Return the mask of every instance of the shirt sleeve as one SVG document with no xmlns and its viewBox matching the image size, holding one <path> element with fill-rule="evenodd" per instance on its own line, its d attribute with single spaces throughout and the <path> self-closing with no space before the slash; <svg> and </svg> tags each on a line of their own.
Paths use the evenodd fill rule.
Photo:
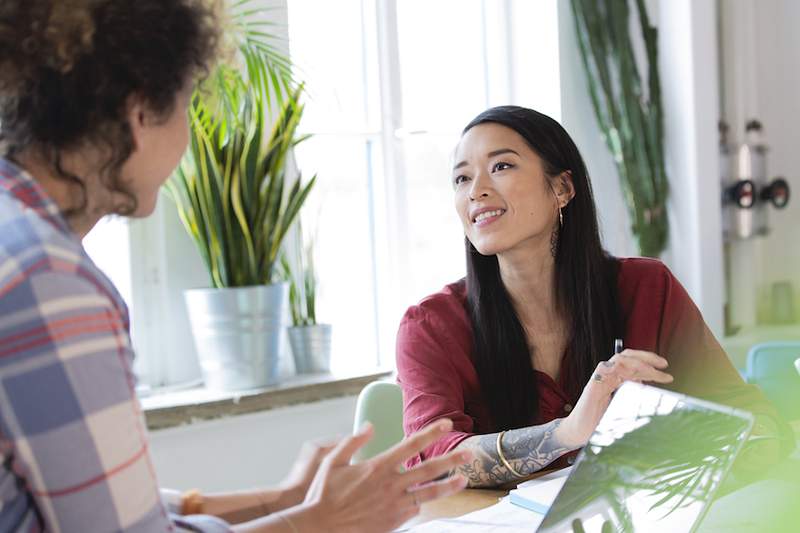
<svg viewBox="0 0 800 533">
<path fill-rule="evenodd" d="M 399 383 L 402 389 L 404 410 L 403 415 L 404 432 L 408 436 L 440 418 L 450 418 L 453 422 L 453 430 L 407 461 L 407 467 L 411 467 L 426 459 L 441 455 L 453 449 L 462 441 L 474 434 L 474 421 L 465 411 L 463 383 L 453 359 L 459 351 L 458 347 L 447 338 L 447 328 L 441 327 L 432 316 L 420 307 L 411 307 L 401 321 L 397 337 L 396 356 Z"/>
<path fill-rule="evenodd" d="M 34 274 L 0 297 L 0 429 L 4 456 L 32 498 L 45 530 L 52 531 L 229 531 L 227 524 L 213 517 L 186 517 L 173 522 L 161 498 L 149 453 L 145 424 L 134 390 L 134 379 L 130 364 L 132 356 L 128 332 L 117 307 L 89 278 L 70 272 L 46 271 Z"/>
<path fill-rule="evenodd" d="M 662 314 L 657 351 L 670 361 L 669 371 L 675 378 L 671 388 L 680 392 L 751 412 L 756 416 L 755 433 L 776 433 L 781 442 L 782 455 L 786 455 L 794 446 L 794 438 L 790 427 L 780 419 L 774 407 L 756 385 L 746 384 L 706 324 L 699 310 L 678 280 L 664 267 Z"/>
</svg>

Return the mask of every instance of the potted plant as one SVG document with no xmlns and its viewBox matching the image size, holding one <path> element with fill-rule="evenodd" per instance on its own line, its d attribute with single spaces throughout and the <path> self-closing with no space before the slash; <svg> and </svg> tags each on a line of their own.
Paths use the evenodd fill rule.
<svg viewBox="0 0 800 533">
<path fill-rule="evenodd" d="M 295 258 L 295 264 L 291 265 L 286 256 L 281 259 L 285 278 L 289 283 L 289 296 L 292 326 L 287 329 L 297 374 L 330 372 L 330 361 L 332 328 L 330 324 L 318 324 L 316 317 L 316 300 L 318 280 L 316 276 L 313 254 L 313 243 L 309 243 Z M 298 221 L 298 236 L 302 234 Z"/>
<path fill-rule="evenodd" d="M 190 108 L 190 144 L 186 155 L 167 185 L 167 191 L 176 204 L 180 218 L 196 245 L 209 272 L 211 288 L 185 291 L 185 299 L 206 386 L 213 389 L 232 390 L 265 386 L 277 382 L 280 344 L 287 287 L 279 278 L 276 267 L 282 242 L 313 185 L 315 177 L 304 185 L 299 178 L 287 179 L 287 157 L 294 146 L 304 139 L 295 133 L 304 108 L 299 101 L 303 86 L 290 89 L 292 81 L 288 61 L 264 41 L 271 37 L 262 31 L 263 22 L 248 20 L 254 12 L 247 1 L 233 3 L 235 30 L 242 37 L 237 48 L 244 67 L 222 63 L 193 96 Z M 270 128 L 270 113 L 275 102 L 281 105 L 274 125 Z"/>
</svg>

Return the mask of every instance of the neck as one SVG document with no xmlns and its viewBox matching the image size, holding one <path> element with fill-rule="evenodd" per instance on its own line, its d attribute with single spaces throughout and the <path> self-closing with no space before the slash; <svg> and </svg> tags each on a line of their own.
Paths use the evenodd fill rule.
<svg viewBox="0 0 800 533">
<path fill-rule="evenodd" d="M 85 189 L 76 183 L 61 176 L 57 173 L 41 154 L 31 149 L 18 153 L 14 159 L 26 170 L 56 204 L 62 213 L 81 208 L 82 200 L 85 195 L 86 203 L 84 209 L 66 218 L 69 228 L 82 240 L 100 219 L 108 213 L 94 201 L 90 192 L 92 184 L 99 182 L 91 170 L 92 166 L 89 162 L 89 158 L 79 153 L 62 153 L 61 166 L 67 172 L 78 177 L 84 183 Z"/>
<path fill-rule="evenodd" d="M 550 249 L 549 235 L 546 239 L 541 239 L 497 255 L 502 281 L 523 324 L 527 329 L 553 328 L 560 320 L 555 293 L 556 280 L 555 271 L 555 262 Z"/>
</svg>

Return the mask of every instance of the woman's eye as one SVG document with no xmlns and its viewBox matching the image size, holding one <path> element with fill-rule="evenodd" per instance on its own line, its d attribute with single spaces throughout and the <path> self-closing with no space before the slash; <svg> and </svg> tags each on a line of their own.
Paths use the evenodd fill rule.
<svg viewBox="0 0 800 533">
<path fill-rule="evenodd" d="M 454 178 L 453 183 L 454 185 L 458 185 L 468 179 L 466 176 L 462 175 L 459 175 Z"/>
<path fill-rule="evenodd" d="M 511 168 L 512 166 L 511 164 L 503 162 L 499 162 L 495 164 L 494 164 L 492 168 L 492 172 L 495 172 L 505 170 Z"/>
</svg>

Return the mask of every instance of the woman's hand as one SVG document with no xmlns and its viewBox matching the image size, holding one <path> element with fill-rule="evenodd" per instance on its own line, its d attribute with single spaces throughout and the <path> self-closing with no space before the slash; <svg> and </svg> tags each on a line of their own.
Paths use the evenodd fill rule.
<svg viewBox="0 0 800 533">
<path fill-rule="evenodd" d="M 437 421 L 385 452 L 369 460 L 353 465 L 349 464 L 351 457 L 372 437 L 373 427 L 369 426 L 357 434 L 343 440 L 324 458 L 305 500 L 308 512 L 294 519 L 299 531 L 325 531 L 335 533 L 391 531 L 418 513 L 422 503 L 455 493 L 466 485 L 466 480 L 457 474 L 435 481 L 471 459 L 472 452 L 459 450 L 425 462 L 407 471 L 402 471 L 402 465 L 407 458 L 416 454 L 452 429 L 452 422 L 446 419 Z"/>
<path fill-rule="evenodd" d="M 576 405 L 557 430 L 557 437 L 568 446 L 575 448 L 581 447 L 586 443 L 605 412 L 613 394 L 625 381 L 648 382 L 665 384 L 673 381 L 673 376 L 663 371 L 669 366 L 666 359 L 654 353 L 638 350 L 627 349 L 609 359 L 599 364 L 583 391 Z"/>
</svg>

